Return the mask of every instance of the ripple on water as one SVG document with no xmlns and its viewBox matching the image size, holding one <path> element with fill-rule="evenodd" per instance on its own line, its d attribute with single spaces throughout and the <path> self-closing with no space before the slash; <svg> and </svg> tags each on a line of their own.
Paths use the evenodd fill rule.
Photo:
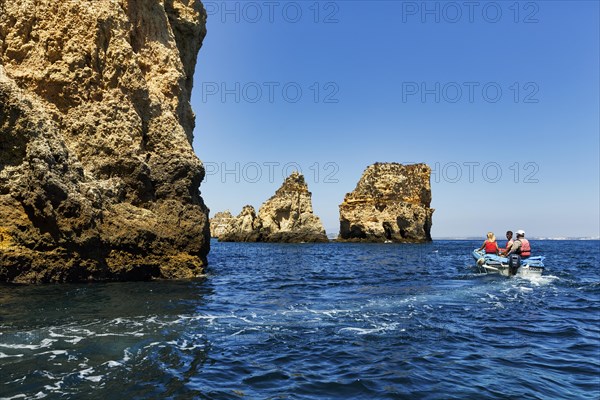
<svg viewBox="0 0 600 400">
<path fill-rule="evenodd" d="M 469 251 L 476 243 L 442 241 L 427 245 L 381 245 L 325 244 L 321 245 L 213 244 L 208 279 L 194 281 L 24 287 L 1 287 L 0 296 L 0 374 L 3 398 L 83 397 L 184 398 L 436 398 L 574 398 L 598 397 L 600 284 L 598 248 L 590 244 L 583 264 L 572 263 L 585 249 L 586 243 L 540 243 L 537 247 L 550 253 L 547 274 L 538 279 L 510 278 L 476 274 L 470 267 Z"/>
</svg>

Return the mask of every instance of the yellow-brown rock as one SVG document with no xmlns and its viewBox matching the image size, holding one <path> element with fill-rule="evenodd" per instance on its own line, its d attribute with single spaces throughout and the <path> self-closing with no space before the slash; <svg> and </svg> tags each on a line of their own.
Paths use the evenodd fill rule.
<svg viewBox="0 0 600 400">
<path fill-rule="evenodd" d="M 365 170 L 354 191 L 346 195 L 344 201 L 340 206 L 340 229 L 339 240 L 350 241 L 383 242 L 387 241 L 400 242 L 420 242 L 431 241 L 431 231 L 433 209 L 430 208 L 431 198 L 431 191 L 430 180 L 431 169 L 425 164 L 404 165 L 396 163 L 377 163 L 370 166 Z"/>
<path fill-rule="evenodd" d="M 252 206 L 245 206 L 241 213 L 230 222 L 219 237 L 219 241 L 268 242 L 281 242 L 285 243 L 294 242 L 327 242 L 328 240 L 320 218 L 314 214 L 312 206 L 312 195 L 308 188 L 303 175 L 294 171 L 285 181 L 272 197 L 263 203 L 257 215 Z"/>
<path fill-rule="evenodd" d="M 222 212 L 217 212 L 210 220 L 210 230 L 212 238 L 217 238 L 221 237 L 224 233 L 227 227 L 231 222 L 234 218 L 230 211 L 226 211 Z"/>
<path fill-rule="evenodd" d="M 183 278 L 197 276 L 202 273 L 209 247 L 207 211 L 198 189 L 205 172 L 191 145 L 195 119 L 189 103 L 197 54 L 205 34 L 206 13 L 198 0 L 70 0 L 14 1 L 0 0 L 0 281 L 31 282 Z"/>
<path fill-rule="evenodd" d="M 229 220 L 227 224 L 223 227 L 218 237 L 219 241 L 232 242 L 256 242 L 261 240 L 260 230 L 262 226 L 256 214 L 254 207 L 250 205 L 245 205 L 238 216 Z"/>
</svg>

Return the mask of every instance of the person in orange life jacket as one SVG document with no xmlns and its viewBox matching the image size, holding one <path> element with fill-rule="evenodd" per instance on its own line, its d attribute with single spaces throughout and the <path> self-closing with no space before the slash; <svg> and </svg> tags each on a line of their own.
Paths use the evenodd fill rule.
<svg viewBox="0 0 600 400">
<path fill-rule="evenodd" d="M 508 253 L 512 246 L 514 242 L 512 238 L 513 236 L 513 232 L 509 230 L 509 231 L 506 232 L 506 235 L 507 241 L 505 249 L 500 252 L 501 254 L 499 255 L 504 255 Z"/>
<path fill-rule="evenodd" d="M 531 247 L 529 241 L 525 237 L 525 233 L 523 230 L 519 230 L 516 232 L 517 238 L 514 242 L 511 248 L 506 255 L 506 258 L 512 254 L 519 254 L 523 258 L 528 258 L 531 254 Z"/>
<path fill-rule="evenodd" d="M 488 254 L 494 254 L 498 255 L 499 251 L 498 245 L 496 241 L 496 238 L 492 231 L 487 233 L 487 238 L 482 245 L 478 250 L 480 250 L 485 249 L 485 253 Z"/>
</svg>

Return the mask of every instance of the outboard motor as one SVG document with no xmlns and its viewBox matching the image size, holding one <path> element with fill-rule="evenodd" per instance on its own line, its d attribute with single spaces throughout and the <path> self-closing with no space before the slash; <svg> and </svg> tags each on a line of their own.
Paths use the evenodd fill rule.
<svg viewBox="0 0 600 400">
<path fill-rule="evenodd" d="M 508 261 L 509 269 L 509 275 L 512 276 L 516 275 L 517 271 L 520 266 L 521 262 L 521 256 L 517 254 L 511 254 Z"/>
</svg>

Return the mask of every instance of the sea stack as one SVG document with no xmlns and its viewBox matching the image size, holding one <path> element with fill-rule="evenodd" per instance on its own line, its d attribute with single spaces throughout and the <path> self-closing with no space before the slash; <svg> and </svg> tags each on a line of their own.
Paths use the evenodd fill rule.
<svg viewBox="0 0 600 400">
<path fill-rule="evenodd" d="M 224 232 L 220 237 L 221 241 L 281 242 L 328 242 L 321 220 L 313 213 L 311 195 L 303 175 L 294 171 L 284 182 L 274 195 L 261 206 L 257 216 L 252 206 L 246 206 L 238 216 L 225 228 Z"/>
<path fill-rule="evenodd" d="M 218 237 L 219 241 L 230 242 L 255 242 L 260 241 L 261 237 L 260 234 L 261 224 L 258 218 L 254 207 L 250 205 L 245 205 L 238 216 L 229 220 L 226 225 L 222 227 L 222 231 Z"/>
<path fill-rule="evenodd" d="M 210 228 L 211 238 L 219 238 L 225 231 L 227 227 L 234 218 L 232 214 L 228 211 L 220 212 L 216 213 L 213 218 L 210 219 Z"/>
<path fill-rule="evenodd" d="M 302 174 L 294 171 L 285 181 L 272 197 L 264 203 L 259 210 L 259 218 L 262 224 L 261 231 L 264 241 L 275 242 L 327 242 L 328 240 L 320 218 L 313 213 L 311 194 Z"/>
<path fill-rule="evenodd" d="M 198 191 L 205 171 L 191 146 L 195 119 L 190 102 L 196 58 L 206 32 L 206 13 L 200 1 L 120 0 L 49 0 L 41 2 L 0 1 L 0 282 L 46 282 L 188 278 L 202 274 L 209 248 L 208 212 Z"/>
<path fill-rule="evenodd" d="M 351 193 L 346 194 L 344 201 L 340 206 L 340 232 L 338 240 L 343 241 L 382 242 L 388 241 L 397 242 L 422 242 L 431 241 L 431 231 L 433 209 L 430 208 L 431 198 L 431 190 L 430 181 L 431 169 L 425 164 L 404 165 L 397 163 L 377 163 L 370 166 L 365 170 L 356 187 Z"/>
</svg>

